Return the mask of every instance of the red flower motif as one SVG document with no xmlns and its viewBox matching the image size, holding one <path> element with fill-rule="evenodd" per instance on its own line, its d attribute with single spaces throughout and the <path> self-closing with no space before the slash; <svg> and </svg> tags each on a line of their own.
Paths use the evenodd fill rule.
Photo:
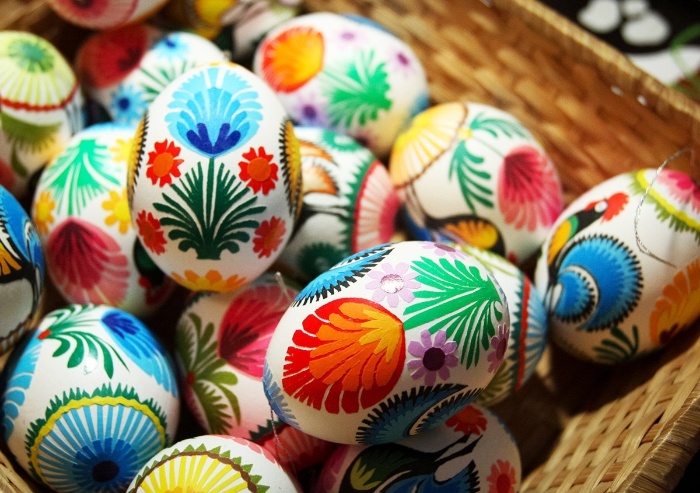
<svg viewBox="0 0 700 493">
<path fill-rule="evenodd" d="M 177 147 L 173 142 L 169 142 L 167 139 L 161 142 L 156 142 L 154 146 L 155 150 L 149 153 L 148 166 L 146 176 L 151 179 L 152 183 L 161 186 L 172 183 L 172 177 L 180 177 L 179 165 L 183 162 L 183 159 L 177 159 L 180 153 L 181 148 Z"/>
<path fill-rule="evenodd" d="M 487 420 L 481 411 L 476 406 L 468 406 L 458 413 L 451 417 L 445 422 L 447 426 L 465 434 L 474 434 L 479 435 L 486 430 L 487 424 Z"/>
<path fill-rule="evenodd" d="M 137 216 L 136 222 L 139 236 L 147 249 L 156 254 L 161 254 L 165 252 L 164 246 L 166 242 L 159 220 L 156 218 L 149 212 L 142 210 Z"/>
<path fill-rule="evenodd" d="M 253 251 L 258 254 L 258 258 L 268 257 L 279 248 L 286 230 L 285 222 L 280 218 L 273 216 L 270 221 L 264 220 L 255 231 L 255 236 L 253 240 L 254 246 Z"/>
<path fill-rule="evenodd" d="M 491 467 L 491 473 L 488 477 L 489 487 L 488 493 L 515 493 L 516 489 L 516 471 L 508 461 L 503 461 L 499 459 Z"/>
<path fill-rule="evenodd" d="M 239 176 L 242 180 L 247 181 L 247 185 L 257 194 L 261 189 L 265 196 L 271 190 L 275 188 L 275 183 L 278 177 L 277 172 L 279 167 L 272 162 L 273 154 L 266 154 L 264 147 L 260 146 L 257 151 L 251 147 L 249 151 L 242 154 L 246 161 L 240 161 L 239 164 L 241 170 Z"/>
</svg>

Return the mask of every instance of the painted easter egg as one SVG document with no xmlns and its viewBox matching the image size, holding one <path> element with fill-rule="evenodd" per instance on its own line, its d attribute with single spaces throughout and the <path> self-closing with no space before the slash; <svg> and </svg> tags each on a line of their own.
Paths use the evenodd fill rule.
<svg viewBox="0 0 700 493">
<path fill-rule="evenodd" d="M 266 394 L 275 413 L 285 422 L 309 434 L 332 442 L 370 444 L 391 442 L 436 426 L 471 403 L 489 383 L 503 361 L 509 334 L 509 313 L 503 292 L 487 269 L 475 258 L 446 245 L 432 242 L 408 241 L 378 246 L 352 255 L 311 281 L 297 296 L 280 321 L 271 339 L 266 356 L 263 381 Z"/>
<path fill-rule="evenodd" d="M 257 76 L 239 65 L 224 63 L 196 67 L 175 79 L 152 102 L 137 130 L 135 147 L 130 159 L 128 195 L 132 217 L 140 239 L 156 264 L 179 283 L 189 289 L 221 292 L 236 289 L 258 277 L 276 260 L 290 237 L 301 205 L 301 169 L 298 142 L 291 122 L 275 95 Z"/>
<path fill-rule="evenodd" d="M 611 364 L 632 359 L 661 347 L 690 325 L 700 314 L 700 189 L 685 172 L 668 169 L 662 170 L 656 179 L 656 169 L 642 169 L 615 176 L 595 186 L 573 201 L 560 216 L 543 246 L 536 267 L 534 281 L 545 302 L 549 320 L 549 330 L 553 340 L 575 356 L 600 363 Z"/>
<path fill-rule="evenodd" d="M 100 30 L 115 29 L 130 24 L 142 21 L 152 16 L 167 3 L 167 0 L 92 0 L 88 1 L 72 0 L 48 0 L 48 3 L 56 14 L 70 23 L 87 29 Z"/>
<path fill-rule="evenodd" d="M 69 139 L 84 126 L 83 108 L 84 104 L 78 81 L 71 67 L 55 46 L 43 38 L 29 32 L 1 31 L 0 36 L 0 184 L 18 198 L 24 197 L 30 187 L 30 181 L 51 159 L 63 149 Z"/>
<path fill-rule="evenodd" d="M 125 492 L 130 493 L 190 491 L 203 492 L 247 492 L 292 493 L 301 491 L 297 481 L 284 470 L 271 454 L 261 447 L 243 438 L 218 435 L 202 435 L 196 437 L 184 439 L 155 455 L 140 471 Z"/>
<path fill-rule="evenodd" d="M 520 451 L 507 425 L 493 412 L 483 406 L 471 404 L 442 424 L 419 435 L 409 437 L 394 443 L 367 445 L 340 445 L 325 463 L 313 485 L 312 493 L 357 493 L 369 491 L 416 492 L 421 491 L 470 492 L 474 491 L 501 492 L 519 492 L 521 483 L 522 471 Z"/>
<path fill-rule="evenodd" d="M 307 281 L 315 277 L 352 254 L 390 241 L 395 231 L 395 219 L 400 203 L 385 166 L 367 149 L 348 136 L 316 127 L 295 127 L 295 132 L 300 143 L 303 190 L 303 204 L 294 234 L 280 256 L 276 265 L 282 270 Z"/>
<path fill-rule="evenodd" d="M 480 248 L 469 245 L 449 244 L 455 248 L 475 257 L 490 271 L 504 292 L 507 301 L 510 317 L 510 335 L 503 363 L 490 383 L 479 395 L 476 402 L 483 405 L 494 405 L 519 390 L 532 375 L 545 350 L 547 343 L 547 313 L 542 298 L 528 276 L 519 268 L 501 256 Z"/>
<path fill-rule="evenodd" d="M 271 336 L 284 312 L 298 293 L 297 288 L 271 273 L 265 273 L 253 282 L 233 292 L 220 293 L 200 292 L 192 295 L 176 326 L 176 358 L 182 383 L 183 396 L 193 416 L 207 433 L 233 435 L 262 444 L 279 437 L 286 425 L 278 420 L 271 412 L 262 384 L 264 360 Z M 323 460 L 328 449 L 321 440 L 311 437 L 305 439 L 297 434 L 290 435 L 292 439 L 285 442 L 285 454 L 277 459 L 281 462 L 295 462 L 297 455 L 304 460 L 315 453 L 317 462 Z"/>
<path fill-rule="evenodd" d="M 428 104 L 428 89 L 426 75 L 421 63 L 409 46 L 383 27 L 363 17 L 320 12 L 298 16 L 273 28 L 260 43 L 254 55 L 253 68 L 275 91 L 297 125 L 318 126 L 351 136 L 382 159 L 387 156 L 396 137 L 412 116 L 425 109 Z"/>
<path fill-rule="evenodd" d="M 108 123 L 92 125 L 75 135 L 61 154 L 46 167 L 37 183 L 32 208 L 32 216 L 47 257 L 48 274 L 59 292 L 69 303 L 84 303 L 103 304 L 119 308 L 138 316 L 151 316 L 169 297 L 177 285 L 156 266 L 138 238 L 131 220 L 127 197 L 127 162 L 134 136 L 134 127 Z"/>
<path fill-rule="evenodd" d="M 405 215 L 412 238 L 470 244 L 495 252 L 518 265 L 537 252 L 553 223 L 563 208 L 563 195 L 558 173 L 543 149 L 528 130 L 509 113 L 484 104 L 451 102 L 434 106 L 417 115 L 397 138 L 392 149 L 389 166 L 392 181 L 406 200 Z"/>
<path fill-rule="evenodd" d="M 7 352 L 30 327 L 37 315 L 41 297 L 44 289 L 45 273 L 45 265 L 44 252 L 37 232 L 27 213 L 15 197 L 0 185 L 0 265 L 0 314 L 0 354 Z"/>
<path fill-rule="evenodd" d="M 156 453 L 171 444 L 178 425 L 180 404 L 175 371 L 168 355 L 146 326 L 128 312 L 102 305 L 79 305 L 73 304 L 47 313 L 37 329 L 23 338 L 13 353 L 4 372 L 5 386 L 2 402 L 4 437 L 11 452 L 32 478 L 58 492 L 87 492 L 124 491 L 140 468 Z"/>
<path fill-rule="evenodd" d="M 226 55 L 210 41 L 193 33 L 183 32 L 166 32 L 144 24 L 136 24 L 113 30 L 98 32 L 89 37 L 81 47 L 76 58 L 77 74 L 87 95 L 104 109 L 111 119 L 118 123 L 136 126 L 139 122 L 148 106 L 165 87 L 178 76 L 199 65 L 227 60 Z"/>
</svg>

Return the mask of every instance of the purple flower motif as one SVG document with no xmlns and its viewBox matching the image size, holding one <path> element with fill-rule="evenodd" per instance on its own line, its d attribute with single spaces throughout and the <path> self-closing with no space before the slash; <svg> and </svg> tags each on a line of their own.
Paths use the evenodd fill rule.
<svg viewBox="0 0 700 493">
<path fill-rule="evenodd" d="M 491 373 L 496 372 L 501 365 L 503 361 L 508 344 L 509 334 L 509 327 L 504 323 L 498 325 L 497 332 L 491 339 L 491 345 L 492 351 L 488 354 L 487 359 L 490 364 L 488 370 Z"/>
<path fill-rule="evenodd" d="M 366 288 L 374 291 L 372 298 L 374 302 L 382 302 L 386 297 L 389 306 L 394 308 L 398 306 L 399 302 L 399 297 L 409 304 L 415 297 L 412 291 L 420 287 L 420 283 L 414 280 L 417 274 L 409 270 L 409 266 L 406 262 L 401 262 L 394 266 L 387 262 L 380 264 L 378 269 L 373 270 L 368 274 L 373 280 L 366 285 Z"/>
<path fill-rule="evenodd" d="M 449 368 L 455 366 L 460 362 L 455 354 L 458 344 L 454 341 L 446 342 L 446 333 L 443 329 L 435 333 L 434 340 L 431 340 L 431 334 L 427 329 L 421 332 L 421 342 L 415 341 L 411 341 L 408 346 L 408 352 L 416 358 L 407 363 L 408 370 L 414 370 L 411 374 L 413 378 L 417 380 L 424 377 L 426 386 L 432 386 L 435 382 L 437 376 L 444 381 L 448 379 L 450 375 Z"/>
<path fill-rule="evenodd" d="M 328 116 L 324 108 L 328 105 L 323 97 L 317 93 L 312 91 L 306 91 L 308 92 L 300 93 L 294 108 L 292 114 L 298 125 L 326 128 L 328 127 Z"/>
<path fill-rule="evenodd" d="M 467 255 L 460 250 L 447 244 L 439 242 L 431 242 L 427 241 L 429 242 L 424 242 L 424 249 L 432 250 L 435 255 L 439 257 L 443 257 L 444 256 L 452 258 L 463 258 Z"/>
<path fill-rule="evenodd" d="M 392 72 L 399 74 L 402 76 L 410 76 L 417 72 L 418 68 L 415 64 L 411 56 L 402 49 L 397 49 L 389 55 L 388 63 Z"/>
</svg>

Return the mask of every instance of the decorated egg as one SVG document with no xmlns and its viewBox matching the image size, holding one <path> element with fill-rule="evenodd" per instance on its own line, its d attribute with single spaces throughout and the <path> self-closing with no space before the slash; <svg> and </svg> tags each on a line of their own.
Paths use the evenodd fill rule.
<svg viewBox="0 0 700 493">
<path fill-rule="evenodd" d="M 397 138 L 392 149 L 389 168 L 392 181 L 406 201 L 405 215 L 412 238 L 469 244 L 495 252 L 518 265 L 537 252 L 553 223 L 563 208 L 563 194 L 557 171 L 542 148 L 527 129 L 509 113 L 484 104 L 450 102 L 431 107 L 412 119 L 411 123 Z"/>
<path fill-rule="evenodd" d="M 519 390 L 532 375 L 545 350 L 547 343 L 547 313 L 542 298 L 528 276 L 516 266 L 501 256 L 474 246 L 450 244 L 455 248 L 475 257 L 490 271 L 504 292 L 510 316 L 510 335 L 503 363 L 490 383 L 477 398 L 477 403 L 485 405 L 494 405 Z"/>
<path fill-rule="evenodd" d="M 446 245 L 432 242 L 408 241 L 374 247 L 350 256 L 313 280 L 300 292 L 283 316 L 272 336 L 266 356 L 263 381 L 266 394 L 275 413 L 285 422 L 309 434 L 332 442 L 370 444 L 391 442 L 436 426 L 471 403 L 489 383 L 503 361 L 509 334 L 509 314 L 503 292 L 488 270 L 473 257 Z"/>
<path fill-rule="evenodd" d="M 167 492 L 181 491 L 186 492 L 247 492 L 290 493 L 301 491 L 297 481 L 285 471 L 272 455 L 263 448 L 247 440 L 236 437 L 217 435 L 203 435 L 182 440 L 155 455 L 139 472 L 127 489 L 126 493 Z"/>
<path fill-rule="evenodd" d="M 142 242 L 156 264 L 179 283 L 189 289 L 223 292 L 238 288 L 258 277 L 276 260 L 290 237 L 301 205 L 301 176 L 299 147 L 292 124 L 276 96 L 257 76 L 239 65 L 222 63 L 197 67 L 178 77 L 162 91 L 150 105 L 136 133 L 136 144 L 130 160 L 128 193 L 132 219 Z"/>
<path fill-rule="evenodd" d="M 368 150 L 349 137 L 332 131 L 316 127 L 295 127 L 295 132 L 300 143 L 303 189 L 303 203 L 300 217 L 293 236 L 281 254 L 276 265 L 282 270 L 307 281 L 322 273 L 351 254 L 390 241 L 395 231 L 395 216 L 400 205 L 398 195 L 394 189 L 385 166 Z"/>
<path fill-rule="evenodd" d="M 63 149 L 69 139 L 84 126 L 83 108 L 84 103 L 77 79 L 71 67 L 55 46 L 43 38 L 27 32 L 11 31 L 0 31 L 0 120 L 0 184 L 18 198 L 25 197 L 32 178 L 57 154 Z"/>
<path fill-rule="evenodd" d="M 167 3 L 167 0 L 94 0 L 88 1 L 66 0 L 48 0 L 48 3 L 56 14 L 70 23 L 87 29 L 98 30 L 116 29 L 129 24 L 140 22 L 152 16 Z"/>
<path fill-rule="evenodd" d="M 44 253 L 36 230 L 27 213 L 15 197 L 4 187 L 0 186 L 0 248 L 2 269 L 0 269 L 0 329 L 0 354 L 7 352 L 30 327 L 38 315 L 38 310 L 44 287 L 45 274 Z"/>
<path fill-rule="evenodd" d="M 58 492 L 85 492 L 124 491 L 140 469 L 156 453 L 171 444 L 178 424 L 180 404 L 175 372 L 169 356 L 147 327 L 131 314 L 118 309 L 101 305 L 81 305 L 73 304 L 47 313 L 36 330 L 28 334 L 16 348 L 3 374 L 5 381 L 2 403 L 4 436 L 10 451 L 32 478 Z"/>
<path fill-rule="evenodd" d="M 61 154 L 46 167 L 37 183 L 32 208 L 32 215 L 47 258 L 48 273 L 58 291 L 68 302 L 102 304 L 117 307 L 139 316 L 150 316 L 168 299 L 176 284 L 156 266 L 138 238 L 131 220 L 127 197 L 127 161 L 134 135 L 134 128 L 112 123 L 91 125 L 74 136 Z"/>
<path fill-rule="evenodd" d="M 370 491 L 414 492 L 421 491 L 470 492 L 474 491 L 497 492 L 519 492 L 521 483 L 522 468 L 519 449 L 507 425 L 493 412 L 483 406 L 471 404 L 442 424 L 419 435 L 409 437 L 395 443 L 368 445 L 340 445 L 325 463 L 313 485 L 313 493 L 356 493 Z"/>
<path fill-rule="evenodd" d="M 298 16 L 275 27 L 264 38 L 256 50 L 253 63 L 254 70 L 273 88 L 296 124 L 307 126 L 318 126 L 351 136 L 382 159 L 387 156 L 397 135 L 412 116 L 426 108 L 428 104 L 428 89 L 426 75 L 421 63 L 408 45 L 381 26 L 363 17 L 318 12 Z"/>
<path fill-rule="evenodd" d="M 176 332 L 176 354 L 182 382 L 183 395 L 192 414 L 207 433 L 233 435 L 259 443 L 274 442 L 288 426 L 283 424 L 272 414 L 263 389 L 262 381 L 264 360 L 270 338 L 284 312 L 299 291 L 270 272 L 265 274 L 241 289 L 226 293 L 200 292 L 193 294 L 177 323 Z M 313 437 L 304 438 L 301 432 L 286 434 L 285 454 L 278 458 L 280 462 L 295 461 L 297 456 L 306 462 L 309 456 L 316 454 L 316 463 L 324 459 L 328 448 L 321 440 Z"/>
<path fill-rule="evenodd" d="M 700 313 L 700 190 L 687 173 L 666 168 L 656 177 L 656 169 L 642 169 L 615 176 L 595 186 L 573 201 L 560 216 L 543 246 L 536 267 L 534 281 L 545 302 L 552 339 L 567 351 L 582 359 L 608 364 L 629 360 L 659 348 L 671 340 L 677 333 L 690 326 Z"/>
<path fill-rule="evenodd" d="M 199 65 L 227 60 L 225 54 L 209 40 L 195 34 L 186 32 L 165 32 L 145 24 L 136 24 L 113 30 L 98 32 L 89 37 L 81 47 L 76 58 L 77 72 L 85 91 L 92 100 L 98 103 L 115 122 L 135 126 L 139 123 L 148 106 L 167 85 L 181 74 Z"/>
</svg>

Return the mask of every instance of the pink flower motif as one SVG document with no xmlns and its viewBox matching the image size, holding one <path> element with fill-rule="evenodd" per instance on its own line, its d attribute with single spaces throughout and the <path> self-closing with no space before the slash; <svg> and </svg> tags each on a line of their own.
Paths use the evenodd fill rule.
<svg viewBox="0 0 700 493">
<path fill-rule="evenodd" d="M 373 280 L 366 285 L 366 288 L 374 291 L 372 298 L 374 302 L 381 302 L 386 298 L 390 307 L 394 308 L 398 306 L 400 298 L 409 303 L 416 299 L 412 291 L 422 286 L 419 282 L 414 280 L 417 274 L 409 270 L 409 264 L 401 262 L 394 266 L 387 262 L 380 264 L 379 269 L 372 270 L 369 275 Z"/>
<path fill-rule="evenodd" d="M 509 332 L 508 326 L 504 323 L 498 325 L 497 332 L 491 339 L 491 345 L 492 351 L 488 354 L 487 359 L 490 364 L 488 370 L 491 373 L 496 372 L 501 365 L 503 361 L 508 344 Z"/>
<path fill-rule="evenodd" d="M 456 366 L 459 362 L 458 358 L 454 354 L 458 346 L 457 342 L 453 341 L 446 342 L 446 333 L 443 329 L 435 333 L 434 340 L 431 340 L 431 334 L 427 329 L 421 332 L 421 342 L 415 341 L 411 341 L 408 346 L 408 352 L 417 358 L 406 363 L 409 370 L 413 370 L 412 377 L 417 380 L 425 376 L 425 383 L 428 387 L 434 384 L 438 375 L 442 381 L 449 379 L 450 374 L 449 368 Z"/>
<path fill-rule="evenodd" d="M 444 256 L 452 258 L 463 258 L 467 255 L 460 250 L 447 244 L 439 242 L 435 242 L 425 241 L 423 248 L 427 250 L 431 250 L 437 257 L 444 257 Z"/>
<path fill-rule="evenodd" d="M 296 104 L 292 111 L 292 113 L 300 125 L 327 128 L 329 125 L 329 119 L 325 109 L 328 103 L 324 99 L 319 93 L 308 90 L 299 93 Z"/>
<path fill-rule="evenodd" d="M 666 169 L 659 174 L 658 181 L 668 187 L 670 194 L 679 201 L 685 204 L 689 204 L 694 212 L 700 212 L 700 185 L 696 184 L 688 174 L 680 171 L 670 169 Z"/>
</svg>

